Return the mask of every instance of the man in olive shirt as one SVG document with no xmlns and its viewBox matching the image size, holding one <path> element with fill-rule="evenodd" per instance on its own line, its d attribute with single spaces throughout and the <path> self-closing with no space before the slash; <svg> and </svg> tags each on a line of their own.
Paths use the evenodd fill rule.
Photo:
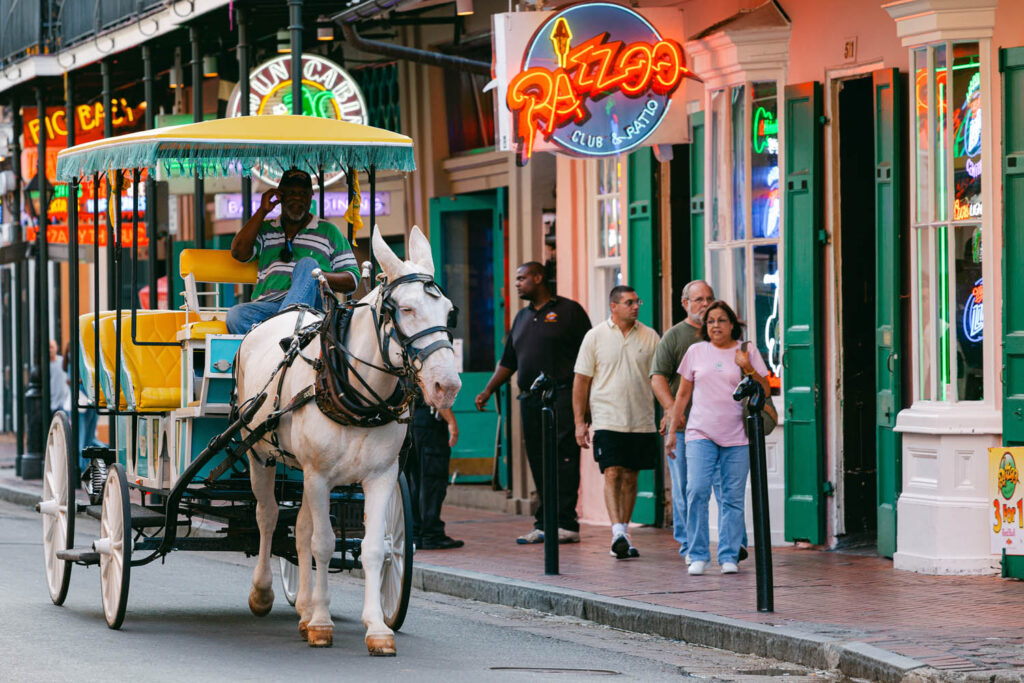
<svg viewBox="0 0 1024 683">
<path fill-rule="evenodd" d="M 495 390 L 517 372 L 523 434 L 528 461 L 541 505 L 537 508 L 533 530 L 517 538 L 517 544 L 543 543 L 544 496 L 541 397 L 528 391 L 541 371 L 555 383 L 555 434 L 558 468 L 558 532 L 560 543 L 578 542 L 580 538 L 576 512 L 580 475 L 580 450 L 575 440 L 571 396 L 573 369 L 582 340 L 591 327 L 589 317 L 577 302 L 552 294 L 547 283 L 544 266 L 537 262 L 526 262 L 517 269 L 515 284 L 520 298 L 529 302 L 529 306 L 520 310 L 514 320 L 506 341 L 503 355 L 485 388 L 474 401 L 481 412 Z"/>
<path fill-rule="evenodd" d="M 700 334 L 704 311 L 714 299 L 714 294 L 709 284 L 702 280 L 694 280 L 685 285 L 682 291 L 682 305 L 688 315 L 684 320 L 669 329 L 659 343 L 652 361 L 650 372 L 651 386 L 663 410 L 660 432 L 664 435 L 668 417 L 671 413 L 675 396 L 679 386 L 679 376 L 677 372 L 683 357 L 691 345 L 702 340 Z M 688 552 L 688 542 L 686 532 L 686 470 L 685 443 L 683 432 L 678 432 L 676 440 L 674 457 L 669 458 L 673 512 L 674 537 L 680 545 L 679 552 L 685 558 Z M 719 500 L 717 487 L 715 500 Z"/>
</svg>

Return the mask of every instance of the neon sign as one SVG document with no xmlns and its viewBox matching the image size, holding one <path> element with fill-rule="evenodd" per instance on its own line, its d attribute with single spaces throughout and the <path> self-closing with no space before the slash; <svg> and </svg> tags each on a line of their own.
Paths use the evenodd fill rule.
<svg viewBox="0 0 1024 683">
<path fill-rule="evenodd" d="M 537 134 L 571 153 L 584 156 L 614 155 L 637 147 L 657 128 L 671 104 L 671 96 L 686 77 L 696 78 L 686 67 L 682 47 L 676 40 L 664 39 L 646 19 L 632 9 L 607 3 L 588 3 L 569 7 L 542 24 L 531 40 L 523 60 L 522 70 L 510 80 L 505 101 L 515 120 L 515 138 L 519 143 L 519 164 L 525 164 L 532 155 Z"/>
<path fill-rule="evenodd" d="M 965 303 L 962 318 L 962 329 L 967 340 L 972 343 L 982 342 L 984 329 L 983 296 L 983 279 L 979 278 L 975 284 Z"/>
<path fill-rule="evenodd" d="M 761 154 L 767 146 L 770 153 L 776 154 L 778 150 L 778 123 L 774 114 L 763 107 L 758 107 L 754 113 L 753 122 L 753 151 L 757 154 Z"/>
</svg>

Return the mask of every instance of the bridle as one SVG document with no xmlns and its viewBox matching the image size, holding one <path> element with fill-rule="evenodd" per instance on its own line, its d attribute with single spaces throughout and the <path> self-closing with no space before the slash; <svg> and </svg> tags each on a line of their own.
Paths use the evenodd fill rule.
<svg viewBox="0 0 1024 683">
<path fill-rule="evenodd" d="M 390 282 L 385 280 L 381 288 L 379 299 L 379 314 L 375 307 L 370 307 L 380 352 L 387 372 L 398 377 L 417 376 L 427 358 L 435 352 L 445 348 L 454 350 L 452 329 L 457 326 L 458 308 L 454 306 L 449 313 L 446 326 L 432 326 L 411 335 L 406 334 L 401 327 L 398 308 L 392 298 L 393 293 L 398 286 L 422 281 L 425 294 L 435 299 L 445 297 L 445 292 L 436 282 L 432 276 L 424 273 L 412 273 L 400 277 Z M 390 360 L 390 345 L 392 340 L 402 348 L 403 367 L 394 366 Z M 434 333 L 442 333 L 446 335 L 445 339 L 435 341 L 424 347 L 414 346 L 416 341 Z M 390 325 L 390 331 L 384 331 Z"/>
</svg>

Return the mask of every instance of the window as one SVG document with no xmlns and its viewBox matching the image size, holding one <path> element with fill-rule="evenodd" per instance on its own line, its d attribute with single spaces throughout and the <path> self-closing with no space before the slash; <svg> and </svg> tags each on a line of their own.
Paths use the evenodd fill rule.
<svg viewBox="0 0 1024 683">
<path fill-rule="evenodd" d="M 596 321 L 608 317 L 608 296 L 611 289 L 623 283 L 621 270 L 622 258 L 622 241 L 624 228 L 621 191 L 624 186 L 623 177 L 625 159 L 621 155 L 600 158 L 596 161 L 597 177 L 597 184 L 595 196 L 596 236 L 596 248 L 594 290 L 591 306 L 591 317 Z"/>
<path fill-rule="evenodd" d="M 913 50 L 914 83 L 913 148 L 915 174 L 912 246 L 915 259 L 916 295 L 914 324 L 920 340 L 918 346 L 916 396 L 918 400 L 971 401 L 984 399 L 984 350 L 982 204 L 982 119 L 981 62 L 978 42 L 945 42 Z"/>
<path fill-rule="evenodd" d="M 710 93 L 711 130 L 709 135 L 711 173 L 710 202 L 711 212 L 708 251 L 710 280 L 717 297 L 731 304 L 741 321 L 746 322 L 745 338 L 755 343 L 771 373 L 769 379 L 774 394 L 781 388 L 780 305 L 779 299 L 780 171 L 779 165 L 778 88 L 774 81 L 746 83 Z"/>
</svg>

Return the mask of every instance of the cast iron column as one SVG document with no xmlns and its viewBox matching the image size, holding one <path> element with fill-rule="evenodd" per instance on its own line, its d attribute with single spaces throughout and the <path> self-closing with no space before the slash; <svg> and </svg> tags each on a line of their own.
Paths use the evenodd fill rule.
<svg viewBox="0 0 1024 683">
<path fill-rule="evenodd" d="M 157 239 L 156 220 L 157 212 L 155 207 L 156 197 L 156 181 L 152 174 L 147 172 L 145 187 L 145 224 L 149 242 L 147 253 L 149 297 L 150 301 L 149 308 L 155 310 L 159 307 L 157 272 Z M 153 85 L 154 81 L 151 48 L 148 44 L 142 46 L 144 97 L 146 102 L 145 121 L 146 130 L 152 130 L 155 126 L 155 110 L 156 106 Z"/>
<path fill-rule="evenodd" d="M 189 29 L 191 48 L 191 53 L 193 109 L 193 122 L 198 123 L 203 120 L 202 79 L 200 46 L 199 29 L 193 24 Z M 205 227 L 205 196 L 203 180 L 197 172 L 194 182 L 194 239 L 196 248 L 206 248 Z"/>
<path fill-rule="evenodd" d="M 79 251 L 78 228 L 78 190 L 80 186 L 79 179 L 75 178 L 68 186 L 67 201 L 68 213 L 67 220 L 69 231 L 68 262 L 69 270 L 69 343 L 68 347 L 70 377 L 71 411 L 69 416 L 71 428 L 71 441 L 74 452 L 79 454 L 79 434 L 81 427 L 79 419 L 79 393 L 80 375 L 78 347 L 81 342 L 78 323 L 80 314 L 79 305 Z M 74 71 L 67 71 L 65 77 L 65 111 L 67 148 L 76 145 L 74 88 Z M 71 481 L 72 486 L 78 481 Z"/>
<path fill-rule="evenodd" d="M 104 221 L 106 225 L 107 247 L 106 279 L 107 283 L 107 310 L 112 310 L 116 307 L 119 297 L 116 288 L 115 268 L 119 260 L 115 255 L 114 223 L 111 213 L 111 206 L 116 206 L 119 211 L 120 197 L 114 197 L 113 188 L 113 182 L 110 177 L 106 177 L 105 182 L 107 189 L 107 209 Z M 103 134 L 106 139 L 113 137 L 111 112 L 112 108 L 112 89 L 110 67 L 109 61 L 105 59 L 100 61 L 103 110 Z M 95 200 L 98 206 L 99 200 L 99 187 L 95 191 Z M 99 240 L 98 229 L 96 225 L 95 238 Z M 99 267 L 97 262 L 93 267 Z"/>
<path fill-rule="evenodd" d="M 245 8 L 240 7 L 236 9 L 236 20 L 238 27 L 238 36 L 237 53 L 239 68 L 240 116 L 250 116 L 250 49 L 247 36 L 248 28 L 248 14 Z M 241 224 L 245 225 L 252 216 L 252 181 L 250 175 L 246 175 L 241 178 L 242 217 Z M 247 301 L 251 298 L 252 290 L 252 285 L 244 285 L 242 289 L 242 300 Z"/>
<path fill-rule="evenodd" d="M 291 31 L 290 45 L 291 73 L 292 115 L 302 115 L 303 111 L 302 100 L 302 39 L 303 35 L 302 16 L 302 0 L 288 0 L 290 20 L 289 30 Z"/>
<path fill-rule="evenodd" d="M 16 475 L 20 477 L 22 457 L 25 451 L 24 413 L 25 369 L 25 349 L 22 331 L 27 328 L 24 301 L 27 288 L 24 277 L 24 259 L 14 264 L 12 300 L 12 325 L 10 336 L 15 353 L 13 358 L 16 446 Z M 18 244 L 24 239 L 21 224 L 22 196 L 21 145 L 22 121 L 19 98 L 15 95 L 11 100 L 13 133 L 12 156 L 12 170 L 15 182 L 12 205 L 14 233 L 11 241 Z"/>
</svg>

